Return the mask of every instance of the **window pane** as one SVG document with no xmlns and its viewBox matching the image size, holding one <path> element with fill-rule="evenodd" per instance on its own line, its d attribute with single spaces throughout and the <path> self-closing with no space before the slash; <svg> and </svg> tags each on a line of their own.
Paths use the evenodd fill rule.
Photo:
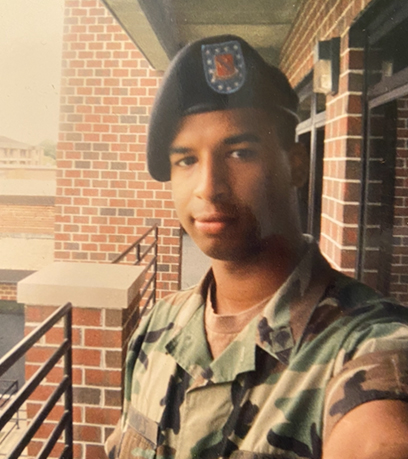
<svg viewBox="0 0 408 459">
<path fill-rule="evenodd" d="M 298 114 L 301 122 L 310 118 L 311 116 L 311 107 L 312 95 L 308 95 L 307 97 L 300 102 L 299 107 Z"/>
</svg>

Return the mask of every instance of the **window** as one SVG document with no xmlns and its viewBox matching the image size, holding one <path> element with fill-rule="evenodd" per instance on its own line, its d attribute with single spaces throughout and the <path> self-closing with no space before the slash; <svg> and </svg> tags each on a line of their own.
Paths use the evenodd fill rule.
<svg viewBox="0 0 408 459">
<path fill-rule="evenodd" d="M 408 177 L 408 48 L 406 44 L 408 37 L 408 5 L 405 1 L 399 0 L 391 2 L 389 0 L 375 3 L 376 10 L 371 9 L 353 26 L 351 37 L 360 37 L 360 45 L 364 45 L 366 57 L 365 80 L 365 100 L 363 160 L 362 193 L 359 246 L 357 273 L 359 278 L 386 295 L 394 296 L 403 303 L 408 304 L 408 241 L 408 215 L 405 215 L 408 207 L 408 196 L 405 191 Z"/>
<path fill-rule="evenodd" d="M 312 75 L 311 73 L 297 89 L 300 101 L 299 108 L 299 112 L 300 122 L 297 129 L 297 133 L 298 141 L 304 145 L 309 153 L 310 157 L 310 164 L 309 179 L 303 188 L 299 190 L 299 200 L 303 231 L 313 235 L 318 240 L 320 236 L 322 192 L 323 178 L 323 168 L 325 129 L 325 120 L 326 98 L 323 94 L 316 94 L 312 92 Z"/>
</svg>

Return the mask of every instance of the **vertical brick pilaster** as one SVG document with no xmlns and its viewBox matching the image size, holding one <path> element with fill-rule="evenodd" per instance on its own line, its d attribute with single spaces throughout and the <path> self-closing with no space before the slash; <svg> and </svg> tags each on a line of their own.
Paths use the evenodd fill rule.
<svg viewBox="0 0 408 459">
<path fill-rule="evenodd" d="M 390 294 L 396 298 L 404 304 L 408 305 L 408 191 L 408 96 L 397 100 L 397 112 L 398 116 L 397 127 L 397 143 L 395 169 L 394 211 L 393 240 L 393 252 L 391 272 Z"/>
<path fill-rule="evenodd" d="M 324 172 L 323 183 L 321 248 L 333 266 L 351 276 L 355 274 L 358 232 L 358 220 L 360 201 L 361 148 L 362 136 L 362 108 L 361 104 L 362 88 L 362 50 L 350 48 L 348 34 L 341 39 L 341 68 L 338 94 L 327 98 L 326 112 Z"/>
<path fill-rule="evenodd" d="M 130 334 L 134 327 L 138 311 L 138 298 L 127 310 L 93 309 L 74 309 L 73 320 L 74 329 L 79 337 L 80 342 L 74 347 L 73 360 L 73 369 L 75 374 L 74 401 L 76 418 L 74 422 L 74 440 L 77 448 L 82 453 L 75 456 L 79 459 L 94 457 L 103 457 L 103 445 L 120 416 L 123 396 L 124 361 L 128 342 Z"/>
<path fill-rule="evenodd" d="M 159 298 L 179 287 L 180 237 L 179 225 L 173 206 L 169 184 L 164 184 L 153 181 L 147 171 L 145 154 L 147 125 L 154 96 L 159 86 L 162 75 L 150 67 L 147 61 L 104 6 L 100 0 L 89 0 L 82 2 L 66 0 L 63 43 L 63 74 L 61 88 L 61 101 L 59 139 L 57 157 L 57 179 L 55 253 L 55 260 L 101 262 L 108 262 L 132 243 L 154 223 L 160 225 L 158 292 Z"/>
</svg>

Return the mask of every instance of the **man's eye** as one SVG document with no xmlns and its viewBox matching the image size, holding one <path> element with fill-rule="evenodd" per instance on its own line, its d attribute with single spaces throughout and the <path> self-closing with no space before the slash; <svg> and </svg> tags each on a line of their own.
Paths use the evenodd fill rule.
<svg viewBox="0 0 408 459">
<path fill-rule="evenodd" d="M 187 167 L 192 165 L 196 163 L 197 159 L 193 156 L 188 156 L 174 162 L 174 165 L 180 167 Z"/>
<path fill-rule="evenodd" d="M 255 157 L 256 156 L 256 152 L 254 150 L 248 149 L 238 149 L 231 152 L 230 155 L 233 158 L 245 161 L 245 160 L 249 160 Z"/>
</svg>

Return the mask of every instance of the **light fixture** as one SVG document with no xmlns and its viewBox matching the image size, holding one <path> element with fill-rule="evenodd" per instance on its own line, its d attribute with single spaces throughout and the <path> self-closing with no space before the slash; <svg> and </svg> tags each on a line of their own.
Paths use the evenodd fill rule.
<svg viewBox="0 0 408 459">
<path fill-rule="evenodd" d="M 313 85 L 313 91 L 316 93 L 322 93 L 326 95 L 338 93 L 340 66 L 340 37 L 336 37 L 329 40 L 323 41 L 319 41 L 316 45 L 314 56 Z"/>
</svg>

